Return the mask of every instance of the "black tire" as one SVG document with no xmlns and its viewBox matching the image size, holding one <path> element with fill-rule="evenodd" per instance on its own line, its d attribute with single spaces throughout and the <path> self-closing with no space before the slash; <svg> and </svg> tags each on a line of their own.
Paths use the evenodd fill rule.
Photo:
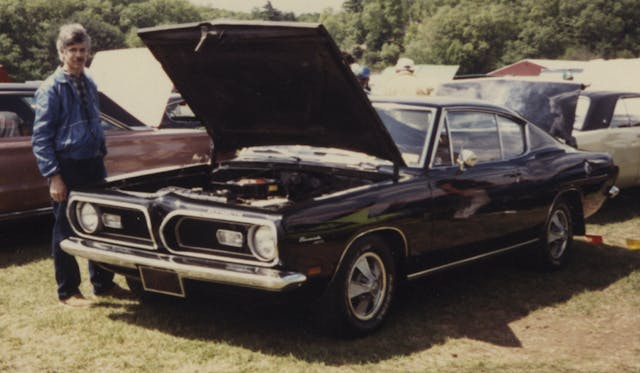
<svg viewBox="0 0 640 373">
<path fill-rule="evenodd" d="M 383 240 L 374 236 L 361 239 L 349 250 L 336 274 L 320 300 L 320 305 L 316 310 L 319 323 L 322 331 L 345 337 L 354 337 L 366 335 L 380 327 L 388 314 L 396 289 L 396 265 L 390 249 Z"/>
<path fill-rule="evenodd" d="M 566 266 L 573 242 L 573 224 L 571 212 L 567 204 L 563 201 L 559 201 L 553 207 L 544 225 L 538 253 L 539 263 L 543 270 L 556 270 Z"/>
</svg>

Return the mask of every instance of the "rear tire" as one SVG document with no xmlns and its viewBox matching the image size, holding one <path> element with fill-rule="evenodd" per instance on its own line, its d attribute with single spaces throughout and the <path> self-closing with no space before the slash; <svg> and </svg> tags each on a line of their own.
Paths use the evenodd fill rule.
<svg viewBox="0 0 640 373">
<path fill-rule="evenodd" d="M 373 236 L 364 238 L 358 242 L 349 250 L 335 276 L 320 300 L 320 307 L 316 310 L 318 320 L 323 331 L 336 335 L 349 337 L 362 336 L 374 331 L 381 326 L 386 317 L 395 294 L 396 282 L 396 265 L 390 249 L 382 239 Z"/>
<path fill-rule="evenodd" d="M 543 269 L 550 270 L 556 270 L 566 266 L 570 254 L 573 241 L 573 224 L 571 212 L 565 201 L 559 201 L 554 205 L 544 226 L 542 237 L 538 254 L 539 263 Z"/>
</svg>

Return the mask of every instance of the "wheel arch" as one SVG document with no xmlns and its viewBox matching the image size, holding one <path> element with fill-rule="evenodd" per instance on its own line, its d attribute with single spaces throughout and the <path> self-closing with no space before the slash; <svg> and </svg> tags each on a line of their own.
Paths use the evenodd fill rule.
<svg viewBox="0 0 640 373">
<path fill-rule="evenodd" d="M 343 263 L 344 259 L 351 248 L 364 238 L 374 236 L 378 237 L 386 243 L 389 247 L 391 249 L 392 255 L 396 263 L 397 270 L 402 272 L 403 263 L 408 255 L 408 242 L 404 233 L 398 227 L 379 227 L 367 230 L 359 233 L 350 239 L 350 240 L 346 245 L 336 266 L 333 272 L 331 280 L 332 282 Z"/>
<path fill-rule="evenodd" d="M 559 193 L 555 198 L 552 205 L 549 210 L 549 215 L 552 209 L 558 202 L 562 201 L 566 202 L 571 214 L 572 227 L 574 235 L 584 235 L 586 232 L 582 201 L 583 200 L 582 195 L 577 189 L 571 189 Z"/>
</svg>

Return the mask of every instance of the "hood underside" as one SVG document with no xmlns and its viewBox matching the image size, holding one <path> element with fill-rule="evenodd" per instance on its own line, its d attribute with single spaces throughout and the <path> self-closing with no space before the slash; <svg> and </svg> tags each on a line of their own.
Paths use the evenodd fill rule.
<svg viewBox="0 0 640 373">
<path fill-rule="evenodd" d="M 323 25 L 277 22 L 212 21 L 213 22 L 144 29 L 139 31 L 139 35 L 158 60 L 198 117 L 202 119 L 214 141 L 217 152 L 230 152 L 250 146 L 281 145 L 304 145 L 346 149 L 365 153 L 403 165 L 399 151 L 348 67 L 342 60 L 340 52 Z"/>
</svg>

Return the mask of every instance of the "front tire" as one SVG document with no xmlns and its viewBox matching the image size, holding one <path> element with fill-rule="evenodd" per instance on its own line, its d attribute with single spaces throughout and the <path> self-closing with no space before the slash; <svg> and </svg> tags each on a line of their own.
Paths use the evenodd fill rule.
<svg viewBox="0 0 640 373">
<path fill-rule="evenodd" d="M 335 276 L 320 301 L 318 317 L 323 330 L 344 336 L 361 336 L 369 333 L 380 327 L 387 315 L 393 298 L 395 294 L 396 280 L 396 266 L 391 250 L 385 242 L 377 237 L 366 237 L 358 242 L 349 250 Z"/>
<path fill-rule="evenodd" d="M 568 206 L 565 202 L 561 201 L 554 205 L 545 224 L 542 237 L 539 254 L 539 261 L 544 270 L 555 270 L 566 266 L 573 242 L 573 225 L 571 212 Z"/>
</svg>

